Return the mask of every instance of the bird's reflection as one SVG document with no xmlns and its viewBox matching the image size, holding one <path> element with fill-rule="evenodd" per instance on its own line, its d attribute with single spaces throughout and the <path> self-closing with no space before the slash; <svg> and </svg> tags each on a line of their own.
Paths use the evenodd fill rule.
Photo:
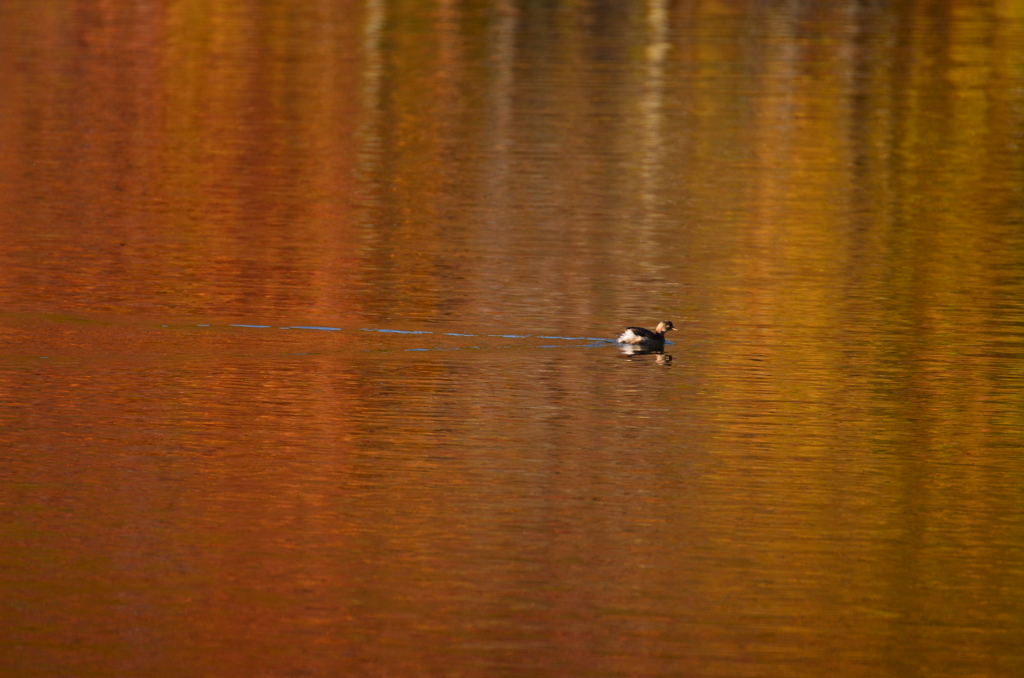
<svg viewBox="0 0 1024 678">
<path fill-rule="evenodd" d="M 652 349 L 641 345 L 619 345 L 620 350 L 630 361 L 639 356 L 644 356 L 653 355 L 656 363 L 666 365 L 672 362 L 673 356 L 661 350 Z"/>
</svg>

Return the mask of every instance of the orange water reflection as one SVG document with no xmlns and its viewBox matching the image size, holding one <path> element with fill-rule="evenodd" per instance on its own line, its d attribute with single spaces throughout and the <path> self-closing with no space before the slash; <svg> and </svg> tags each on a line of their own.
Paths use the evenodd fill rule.
<svg viewBox="0 0 1024 678">
<path fill-rule="evenodd" d="M 89 1 L 0 5 L 0 342 L 0 435 L 3 439 L 2 672 L 11 675 L 692 675 L 696 676 L 1017 675 L 1024 667 L 1016 630 L 1024 612 L 1021 501 L 1022 385 L 1024 13 L 1020 2 L 798 5 L 650 0 L 633 5 L 454 2 L 156 2 L 132 7 Z M 612 337 L 622 324 L 676 320 L 671 364 L 566 337 Z"/>
</svg>

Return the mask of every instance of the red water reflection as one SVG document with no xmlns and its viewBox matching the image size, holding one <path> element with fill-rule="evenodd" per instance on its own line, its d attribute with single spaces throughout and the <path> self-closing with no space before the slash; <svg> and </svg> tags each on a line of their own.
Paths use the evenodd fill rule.
<svg viewBox="0 0 1024 678">
<path fill-rule="evenodd" d="M 1015 674 L 1021 583 L 1022 306 L 1021 15 L 1014 3 L 792 6 L 734 3 L 551 4 L 367 1 L 363 3 L 17 2 L 0 5 L 0 425 L 4 521 L 2 671 L 11 675 L 635 675 L 758 676 Z M 671 364 L 559 337 L 613 337 L 623 324 L 676 321 Z"/>
</svg>

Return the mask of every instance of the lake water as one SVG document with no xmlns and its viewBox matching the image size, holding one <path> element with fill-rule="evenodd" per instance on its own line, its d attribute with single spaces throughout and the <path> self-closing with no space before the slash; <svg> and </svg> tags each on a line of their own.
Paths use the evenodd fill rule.
<svg viewBox="0 0 1024 678">
<path fill-rule="evenodd" d="M 1011 677 L 1024 673 L 1024 2 L 518 2 L 514 0 L 188 1 L 13 0 L 0 5 L 0 676 L 376 676 Z M 662 319 L 677 324 L 663 353 L 629 355 L 609 341 L 627 325 L 653 326 Z"/>
</svg>

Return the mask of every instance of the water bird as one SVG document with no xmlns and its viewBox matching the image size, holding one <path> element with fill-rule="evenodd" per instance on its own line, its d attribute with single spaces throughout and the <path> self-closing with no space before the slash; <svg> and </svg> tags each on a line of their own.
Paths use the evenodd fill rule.
<svg viewBox="0 0 1024 678">
<path fill-rule="evenodd" d="M 617 337 L 617 342 L 622 344 L 635 345 L 640 345 L 645 347 L 660 348 L 664 345 L 666 332 L 671 331 L 675 329 L 671 321 L 663 321 L 658 323 L 654 331 L 639 327 L 628 327 L 622 334 Z"/>
</svg>

